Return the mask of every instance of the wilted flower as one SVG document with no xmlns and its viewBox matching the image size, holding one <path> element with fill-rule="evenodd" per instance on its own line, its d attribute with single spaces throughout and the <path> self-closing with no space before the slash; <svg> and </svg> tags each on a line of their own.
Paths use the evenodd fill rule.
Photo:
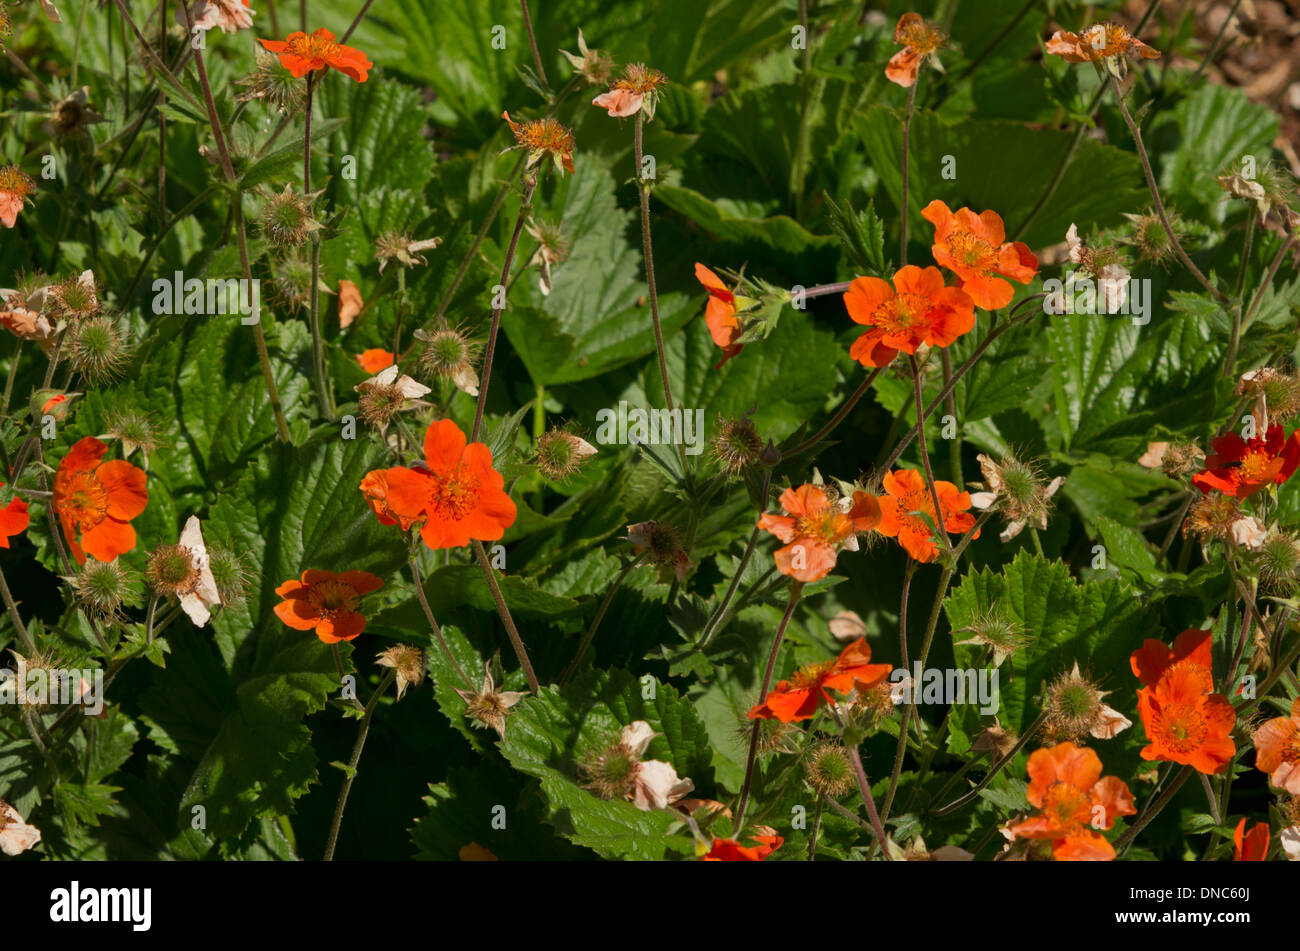
<svg viewBox="0 0 1300 951">
<path fill-rule="evenodd" d="M 530 168 L 538 163 L 543 157 L 551 157 L 558 171 L 574 172 L 573 155 L 575 144 L 572 132 L 553 118 L 548 116 L 538 120 L 531 120 L 518 123 L 511 120 L 507 111 L 501 114 L 507 122 L 516 141 L 516 145 L 506 150 L 523 149 L 528 153 L 527 164 Z"/>
<path fill-rule="evenodd" d="M 922 19 L 918 14 L 910 12 L 901 16 L 894 31 L 893 42 L 904 47 L 891 58 L 885 69 L 886 78 L 907 89 L 915 84 L 921 64 L 929 57 L 938 69 L 937 53 L 945 44 L 947 37 L 944 33 Z"/>
<path fill-rule="evenodd" d="M 1300 696 L 1292 702 L 1289 716 L 1272 718 L 1266 722 L 1255 732 L 1253 740 L 1256 751 L 1256 767 L 1269 775 L 1270 783 L 1274 786 L 1285 790 L 1293 795 L 1300 796 Z"/>
<path fill-rule="evenodd" d="M 1240 378 L 1234 392 L 1238 396 L 1255 396 L 1254 414 L 1257 429 L 1269 430 L 1271 423 L 1289 419 L 1300 413 L 1300 378 L 1290 373 L 1283 372 L 1271 367 L 1265 367 L 1244 373 Z"/>
<path fill-rule="evenodd" d="M 416 240 L 405 234 L 394 231 L 386 231 L 375 239 L 375 255 L 379 262 L 379 270 L 381 274 L 391 259 L 407 267 L 428 264 L 421 252 L 436 249 L 442 242 L 442 238 L 438 237 Z"/>
<path fill-rule="evenodd" d="M 106 121 L 104 117 L 89 104 L 89 86 L 84 86 L 70 94 L 54 106 L 50 114 L 50 124 L 53 135 L 58 139 L 64 139 L 84 136 L 88 134 L 88 126 Z"/>
<path fill-rule="evenodd" d="M 1048 53 L 1061 56 L 1071 63 L 1102 62 L 1114 75 L 1122 75 L 1125 54 L 1135 54 L 1145 59 L 1159 58 L 1161 54 L 1133 36 L 1123 27 L 1114 23 L 1105 23 L 1092 26 L 1079 33 L 1058 30 L 1046 43 L 1045 48 Z"/>
<path fill-rule="evenodd" d="M 1146 452 L 1137 460 L 1139 465 L 1151 469 L 1160 468 L 1173 479 L 1197 469 L 1205 455 L 1201 448 L 1193 443 L 1173 443 L 1166 441 L 1149 442 Z"/>
<path fill-rule="evenodd" d="M 483 726 L 496 730 L 500 738 L 506 739 L 506 717 L 510 715 L 510 708 L 528 695 L 528 691 L 510 690 L 498 690 L 491 676 L 491 664 L 484 663 L 484 684 L 480 691 L 456 689 L 456 693 L 465 703 L 465 715 Z"/>
<path fill-rule="evenodd" d="M 999 536 L 1004 543 L 1016 537 L 1027 526 L 1042 530 L 1046 529 L 1052 498 L 1065 482 L 1065 477 L 1057 477 L 1045 485 L 1039 472 L 1031 465 L 1011 457 L 1005 457 L 996 463 L 982 452 L 977 457 L 984 479 L 985 491 L 971 494 L 971 506 L 981 510 L 996 506 L 1007 522 L 1007 527 Z"/>
<path fill-rule="evenodd" d="M 1053 739 L 1074 742 L 1086 735 L 1099 739 L 1110 739 L 1131 726 L 1133 722 L 1101 701 L 1108 693 L 1081 674 L 1076 660 L 1070 672 L 1059 676 L 1047 685 L 1043 704 L 1047 716 L 1045 727 L 1047 735 Z"/>
<path fill-rule="evenodd" d="M 525 229 L 539 244 L 536 254 L 539 261 L 539 289 L 544 296 L 550 294 L 552 287 L 552 268 L 566 259 L 570 249 L 570 245 L 559 224 L 536 218 Z"/>
<path fill-rule="evenodd" d="M 652 520 L 646 522 L 629 525 L 627 538 L 636 554 L 648 553 L 648 561 L 661 569 L 661 573 L 671 571 L 678 581 L 684 580 L 692 565 L 692 561 L 681 546 L 680 539 L 675 529 L 670 526 Z"/>
<path fill-rule="evenodd" d="M 995 607 L 976 616 L 969 626 L 954 630 L 952 634 L 971 633 L 972 637 L 961 641 L 954 640 L 954 645 L 976 644 L 991 651 L 994 668 L 999 667 L 1004 660 L 1010 657 L 1027 642 L 1026 628 L 1019 620 Z"/>
<path fill-rule="evenodd" d="M 252 17 L 255 13 L 249 6 L 249 0 L 199 0 L 194 5 L 192 16 L 192 30 L 208 30 L 219 28 L 226 33 L 232 33 L 252 27 Z"/>
<path fill-rule="evenodd" d="M 614 65 L 613 60 L 599 50 L 589 49 L 580 27 L 578 33 L 578 44 L 579 54 L 575 55 L 564 50 L 560 50 L 578 74 L 582 76 L 590 86 L 603 86 L 608 82 Z"/>
<path fill-rule="evenodd" d="M 612 117 L 629 117 L 643 111 L 647 122 L 653 119 L 657 104 L 658 88 L 668 82 L 666 76 L 658 70 L 646 67 L 642 64 L 630 64 L 625 69 L 622 77 L 614 81 L 609 90 L 593 99 L 592 104 L 605 109 Z"/>
<path fill-rule="evenodd" d="M 395 670 L 397 699 L 400 701 L 409 686 L 418 686 L 423 681 L 426 671 L 426 660 L 424 652 L 418 648 L 403 644 L 399 644 L 382 651 L 376 658 L 377 665 Z"/>
<path fill-rule="evenodd" d="M 646 721 L 636 721 L 624 727 L 616 743 L 590 757 L 579 767 L 586 780 L 585 787 L 606 799 L 626 798 L 643 811 L 662 809 L 681 799 L 694 788 L 690 778 L 679 778 L 672 764 L 657 760 L 641 761 L 642 757 L 655 733 Z"/>
<path fill-rule="evenodd" d="M 0 167 L 0 222 L 7 228 L 15 227 L 17 216 L 24 206 L 29 196 L 36 188 L 34 180 L 21 171 L 17 166 L 12 164 Z"/>
<path fill-rule="evenodd" d="M 209 555 L 202 535 L 200 522 L 197 516 L 191 515 L 184 526 L 177 545 L 161 545 L 151 553 L 147 565 L 147 576 L 151 588 L 159 595 L 178 599 L 182 608 L 196 627 L 206 625 L 211 615 L 209 608 L 221 604 L 219 592 L 209 564 Z"/>
<path fill-rule="evenodd" d="M 41 833 L 39 829 L 26 823 L 14 807 L 4 800 L 0 800 L 0 851 L 9 856 L 16 856 L 32 848 L 41 841 Z M 54 18 L 57 23 L 57 13 Z"/>
<path fill-rule="evenodd" d="M 430 392 L 430 388 L 399 372 L 396 364 L 391 364 L 377 374 L 355 386 L 354 390 L 360 394 L 358 404 L 360 415 L 368 422 L 379 427 L 382 434 L 385 430 L 395 415 L 406 408 L 409 401 L 419 400 Z"/>
</svg>

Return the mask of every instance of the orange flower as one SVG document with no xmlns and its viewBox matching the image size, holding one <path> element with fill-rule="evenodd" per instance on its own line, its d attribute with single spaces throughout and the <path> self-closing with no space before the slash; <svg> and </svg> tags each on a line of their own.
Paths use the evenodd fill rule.
<svg viewBox="0 0 1300 951">
<path fill-rule="evenodd" d="M 1038 261 L 1024 242 L 1006 242 L 1003 220 L 996 212 L 987 211 L 977 214 L 965 206 L 954 213 L 941 200 L 933 200 L 922 212 L 922 216 L 937 227 L 932 252 L 936 263 L 954 272 L 962 281 L 961 287 L 981 309 L 995 310 L 1007 305 L 1014 295 L 1014 289 L 1003 277 L 1028 285 L 1038 270 Z"/>
<path fill-rule="evenodd" d="M 328 570 L 306 569 L 301 576 L 301 581 L 289 580 L 276 587 L 276 594 L 285 599 L 274 608 L 276 616 L 289 627 L 301 631 L 313 630 L 322 642 L 329 644 L 352 640 L 365 630 L 366 618 L 356 610 L 361 597 L 382 587 L 383 581 L 375 575 L 362 571 L 348 571 L 337 574 Z"/>
<path fill-rule="evenodd" d="M 790 680 L 779 682 L 758 705 L 749 711 L 748 719 L 776 719 L 787 723 L 814 717 L 821 700 L 833 703 L 829 690 L 847 693 L 857 687 L 868 689 L 882 682 L 893 671 L 890 664 L 870 664 L 871 650 L 864 637 L 846 646 L 835 660 L 801 669 Z"/>
<path fill-rule="evenodd" d="M 7 228 L 15 228 L 17 215 L 23 208 L 28 195 L 35 191 L 35 182 L 15 165 L 0 166 L 0 222 Z"/>
<path fill-rule="evenodd" d="M 1174 664 L 1153 685 L 1137 691 L 1138 710 L 1150 744 L 1141 750 L 1142 759 L 1167 761 L 1189 765 L 1208 776 L 1223 772 L 1234 754 L 1235 746 L 1230 734 L 1236 718 L 1235 709 L 1226 698 L 1213 692 L 1213 680 L 1209 668 L 1194 664 Z"/>
<path fill-rule="evenodd" d="M 1047 53 L 1063 56 L 1070 63 L 1093 62 L 1121 56 L 1128 53 L 1136 53 L 1143 58 L 1158 58 L 1161 54 L 1134 37 L 1123 27 L 1117 24 L 1107 23 L 1094 25 L 1079 33 L 1057 30 L 1045 45 Z"/>
<path fill-rule="evenodd" d="M 890 363 L 899 351 L 913 355 L 922 343 L 945 348 L 973 328 L 975 319 L 972 300 L 962 289 L 945 286 L 942 273 L 938 268 L 907 265 L 895 272 L 892 286 L 882 278 L 860 277 L 854 280 L 843 297 L 848 312 L 853 321 L 871 328 L 854 342 L 849 354 L 864 366 L 877 367 Z"/>
<path fill-rule="evenodd" d="M 1212 440 L 1213 452 L 1206 457 L 1204 470 L 1194 475 L 1191 481 L 1206 495 L 1213 489 L 1243 500 L 1265 487 L 1286 482 L 1300 466 L 1300 428 L 1286 439 L 1282 426 L 1274 424 L 1264 434 L 1245 440 L 1234 431 Z"/>
<path fill-rule="evenodd" d="M 502 116 L 507 122 L 516 140 L 516 148 L 522 148 L 528 151 L 528 167 L 532 166 L 549 154 L 558 169 L 572 174 L 574 170 L 572 155 L 575 147 L 575 142 L 572 132 L 552 117 L 516 123 L 510 119 L 508 112 L 503 111 Z"/>
<path fill-rule="evenodd" d="M 77 442 L 63 458 L 54 479 L 52 503 L 77 564 L 85 564 L 87 552 L 103 563 L 135 548 L 136 534 L 129 521 L 142 513 L 147 505 L 148 497 L 145 472 L 124 460 L 101 461 L 108 447 L 96 438 L 87 436 Z"/>
<path fill-rule="evenodd" d="M 1270 839 L 1270 826 L 1264 822 L 1258 822 L 1247 834 L 1246 829 L 1247 817 L 1242 817 L 1234 832 L 1234 861 L 1265 861 L 1268 850 Z"/>
<path fill-rule="evenodd" d="M 493 541 L 500 539 L 516 517 L 516 505 L 504 491 L 504 479 L 492 466 L 491 452 L 482 442 L 467 444 L 465 434 L 449 419 L 430 424 L 425 437 L 425 463 L 415 468 L 396 467 L 386 470 L 386 503 L 392 515 L 406 519 L 425 518 L 420 530 L 425 544 L 433 550 L 467 545 L 470 540 Z"/>
<path fill-rule="evenodd" d="M 1270 775 L 1270 781 L 1273 786 L 1284 789 L 1293 795 L 1300 796 L 1300 696 L 1291 703 L 1290 716 L 1270 719 L 1257 730 L 1253 739 L 1256 750 L 1256 767 Z"/>
<path fill-rule="evenodd" d="M 1172 648 L 1160 641 L 1147 638 L 1142 647 L 1132 653 L 1130 660 L 1132 670 L 1144 686 L 1151 687 L 1168 671 L 1194 666 L 1209 670 L 1212 663 L 1212 630 L 1188 629 L 1178 635 Z"/>
<path fill-rule="evenodd" d="M 322 27 L 309 36 L 301 31 L 293 32 L 283 41 L 259 39 L 259 43 L 270 52 L 278 54 L 282 65 L 296 78 L 301 78 L 310 72 L 323 70 L 328 67 L 336 69 L 358 82 L 367 82 L 368 72 L 374 65 L 362 51 L 335 42 L 334 33 Z"/>
<path fill-rule="evenodd" d="M 1037 749 L 1029 758 L 1026 771 L 1030 779 L 1027 798 L 1037 811 L 1035 815 L 1005 827 L 1010 836 L 1052 840 L 1053 858 L 1066 861 L 1109 861 L 1115 857 L 1114 849 L 1096 829 L 1110 830 L 1117 816 L 1136 814 L 1134 799 L 1126 784 L 1116 777 L 1101 777 L 1102 765 L 1095 751 L 1066 742 L 1053 747 Z"/>
<path fill-rule="evenodd" d="M 901 16 L 896 26 L 893 39 L 894 43 L 906 47 L 891 58 L 885 70 L 886 77 L 891 81 L 905 88 L 915 85 L 920 65 L 925 58 L 934 54 L 944 45 L 947 38 L 945 34 L 926 22 L 917 13 L 906 13 Z"/>
<path fill-rule="evenodd" d="M 403 531 L 408 530 L 412 525 L 422 522 L 425 516 L 419 512 L 408 513 L 398 512 L 393 509 L 388 499 L 388 473 L 392 470 L 373 470 L 365 475 L 360 484 L 360 490 L 382 525 L 391 525 L 400 523 Z"/>
<path fill-rule="evenodd" d="M 773 534 L 786 544 L 774 554 L 778 570 L 800 582 L 811 582 L 826 576 L 835 566 L 838 551 L 842 546 L 857 551 L 856 534 L 872 530 L 881 520 L 881 509 L 876 497 L 864 492 L 855 492 L 851 500 L 846 497 L 833 502 L 821 485 L 805 484 L 796 489 L 786 489 L 779 498 L 786 515 L 762 514 L 757 526 Z"/>
<path fill-rule="evenodd" d="M 741 323 L 737 316 L 736 296 L 715 273 L 698 261 L 695 265 L 695 276 L 710 294 L 705 315 L 706 322 L 714 343 L 724 351 L 724 357 L 714 368 L 720 367 L 739 353 L 743 345 L 736 342 L 742 332 Z"/>
<path fill-rule="evenodd" d="M 939 549 L 934 541 L 935 535 L 923 519 L 911 513 L 922 512 L 935 521 L 934 505 L 923 475 L 915 470 L 898 470 L 884 475 L 883 485 L 887 494 L 879 499 L 882 516 L 878 531 L 889 537 L 895 537 L 912 558 L 923 563 L 931 562 L 939 555 Z M 949 482 L 936 480 L 934 484 L 941 508 L 944 528 L 951 533 L 964 533 L 974 527 L 976 520 L 967 510 L 971 507 L 970 495 Z"/>
<path fill-rule="evenodd" d="M 762 861 L 784 843 L 782 836 L 775 835 L 758 835 L 753 838 L 760 845 L 742 848 L 736 840 L 724 838 L 714 838 L 710 852 L 701 857 L 703 861 Z"/>
<path fill-rule="evenodd" d="M 8 505 L 0 507 L 0 548 L 10 548 L 9 541 L 11 537 L 18 535 L 26 530 L 30 521 L 27 503 L 15 495 Z M 0 489 L 5 484 L 0 481 Z"/>
<path fill-rule="evenodd" d="M 373 375 L 390 366 L 395 362 L 395 356 L 390 352 L 379 347 L 366 350 L 355 358 L 365 371 Z"/>
</svg>

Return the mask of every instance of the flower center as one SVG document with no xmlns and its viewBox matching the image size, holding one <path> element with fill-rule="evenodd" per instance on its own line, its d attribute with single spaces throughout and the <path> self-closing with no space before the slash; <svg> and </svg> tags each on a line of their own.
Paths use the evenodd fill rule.
<svg viewBox="0 0 1300 951">
<path fill-rule="evenodd" d="M 799 535 L 809 537 L 828 544 L 840 541 L 847 535 L 848 521 L 842 514 L 831 508 L 823 512 L 806 515 L 796 521 L 796 530 Z"/>
<path fill-rule="evenodd" d="M 905 334 L 929 311 L 930 301 L 922 295 L 913 293 L 902 293 L 882 303 L 874 315 L 875 324 L 890 334 Z"/>
<path fill-rule="evenodd" d="M 895 42 L 905 46 L 919 54 L 928 54 L 939 48 L 944 38 L 942 33 L 926 26 L 922 22 L 904 27 L 895 38 Z"/>
<path fill-rule="evenodd" d="M 923 488 L 907 493 L 899 499 L 899 519 L 915 532 L 928 535 L 933 533 L 930 527 L 921 517 L 906 513 L 921 512 L 934 519 L 935 515 L 933 503 L 927 488 Z"/>
<path fill-rule="evenodd" d="M 975 271 L 985 277 L 996 271 L 997 261 L 997 252 L 988 242 L 969 231 L 960 229 L 953 232 L 948 239 L 949 250 L 954 260 L 961 266 Z"/>
<path fill-rule="evenodd" d="M 791 679 L 791 684 L 794 689 L 808 689 L 818 686 L 835 665 L 835 661 L 829 661 L 810 666 L 797 671 Z"/>
<path fill-rule="evenodd" d="M 90 527 L 98 524 L 105 518 L 109 502 L 108 493 L 92 472 L 73 472 L 63 494 L 65 500 L 60 507 L 69 511 L 80 527 Z"/>
<path fill-rule="evenodd" d="M 1087 814 L 1089 802 L 1087 793 L 1068 783 L 1058 781 L 1052 784 L 1044 794 L 1042 813 L 1053 819 L 1062 830 L 1076 828 L 1081 824 L 1080 813 Z"/>
<path fill-rule="evenodd" d="M 438 518 L 459 521 L 473 508 L 478 494 L 479 480 L 471 475 L 457 471 L 449 475 L 434 474 L 431 496 L 431 508 Z"/>
<path fill-rule="evenodd" d="M 0 192 L 6 192 L 19 198 L 23 198 L 35 190 L 35 182 L 15 165 L 0 167 Z"/>
<path fill-rule="evenodd" d="M 1253 482 L 1266 481 L 1271 475 L 1271 468 L 1275 459 L 1265 451 L 1254 449 L 1246 452 L 1240 463 L 1239 470 L 1240 476 L 1243 480 Z"/>
<path fill-rule="evenodd" d="M 315 585 L 309 590 L 308 601 L 322 617 L 332 618 L 342 611 L 351 611 L 355 608 L 358 598 L 356 590 L 345 583 L 335 580 L 328 580 Z"/>
<path fill-rule="evenodd" d="M 1167 746 L 1173 751 L 1184 754 L 1198 749 L 1203 743 L 1208 733 L 1208 727 L 1199 705 L 1184 703 L 1176 703 L 1167 706 L 1163 709 L 1160 720 L 1160 732 Z"/>
<path fill-rule="evenodd" d="M 322 37 L 299 35 L 288 40 L 289 51 L 301 57 L 311 59 L 328 60 L 336 54 L 340 46 L 335 42 L 327 40 Z"/>
</svg>

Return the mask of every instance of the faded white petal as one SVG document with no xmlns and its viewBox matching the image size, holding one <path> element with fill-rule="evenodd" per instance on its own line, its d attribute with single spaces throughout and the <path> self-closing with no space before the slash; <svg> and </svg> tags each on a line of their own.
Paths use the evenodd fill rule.
<svg viewBox="0 0 1300 951">
<path fill-rule="evenodd" d="M 621 733 L 620 742 L 638 757 L 642 755 L 655 734 L 652 728 L 646 721 L 638 720 L 624 727 Z"/>
<path fill-rule="evenodd" d="M 633 803 L 641 810 L 662 809 L 683 797 L 695 788 L 689 778 L 679 778 L 673 766 L 665 762 L 652 760 L 638 763 L 634 784 Z"/>
</svg>

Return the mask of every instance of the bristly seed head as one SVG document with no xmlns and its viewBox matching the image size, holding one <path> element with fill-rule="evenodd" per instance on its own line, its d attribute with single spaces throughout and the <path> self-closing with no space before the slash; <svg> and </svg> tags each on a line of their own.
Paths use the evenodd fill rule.
<svg viewBox="0 0 1300 951">
<path fill-rule="evenodd" d="M 711 446 L 711 452 L 722 468 L 730 476 L 737 476 L 747 468 L 756 464 L 764 448 L 764 442 L 748 414 L 735 419 L 726 419 L 719 414 L 717 424 L 717 434 Z"/>
<path fill-rule="evenodd" d="M 245 556 L 226 547 L 208 544 L 208 566 L 216 585 L 221 604 L 228 607 L 241 602 L 246 596 L 253 579 L 253 574 L 247 565 Z"/>
<path fill-rule="evenodd" d="M 118 376 L 127 360 L 128 351 L 115 320 L 104 316 L 94 316 L 72 325 L 70 341 L 69 359 L 72 366 L 90 385 L 98 385 L 110 381 Z"/>
<path fill-rule="evenodd" d="M 804 763 L 804 771 L 806 780 L 813 790 L 820 794 L 836 799 L 848 792 L 856 782 L 853 767 L 846 749 L 838 743 L 830 742 L 821 742 L 808 751 Z"/>
<path fill-rule="evenodd" d="M 266 102 L 279 113 L 289 116 L 297 115 L 305 105 L 306 89 L 304 84 L 281 66 L 278 57 L 258 48 L 256 52 L 256 66 L 252 73 L 236 81 L 237 85 L 246 87 L 248 91 L 237 94 L 236 100 L 242 102 L 258 100 Z"/>
<path fill-rule="evenodd" d="M 146 577 L 150 587 L 156 594 L 171 597 L 177 597 L 191 592 L 200 579 L 200 569 L 194 563 L 189 549 L 178 544 L 163 544 L 154 549 L 148 557 L 146 568 Z"/>
<path fill-rule="evenodd" d="M 563 428 L 551 428 L 537 442 L 535 448 L 535 464 L 543 476 L 553 482 L 561 482 L 578 472 L 585 464 L 587 459 L 596 454 L 597 450 L 591 444 L 567 429 Z"/>
<path fill-rule="evenodd" d="M 119 618 L 123 604 L 136 604 L 139 595 L 138 578 L 134 572 L 118 564 L 117 560 L 105 564 L 90 557 L 72 581 L 72 586 L 78 601 L 87 612 L 103 620 Z"/>
<path fill-rule="evenodd" d="M 261 232 L 274 247 L 282 249 L 302 247 L 312 233 L 324 227 L 312 217 L 312 204 L 317 194 L 307 195 L 295 193 L 289 185 L 285 185 L 284 190 L 271 196 L 264 205 L 261 216 Z"/>
</svg>

